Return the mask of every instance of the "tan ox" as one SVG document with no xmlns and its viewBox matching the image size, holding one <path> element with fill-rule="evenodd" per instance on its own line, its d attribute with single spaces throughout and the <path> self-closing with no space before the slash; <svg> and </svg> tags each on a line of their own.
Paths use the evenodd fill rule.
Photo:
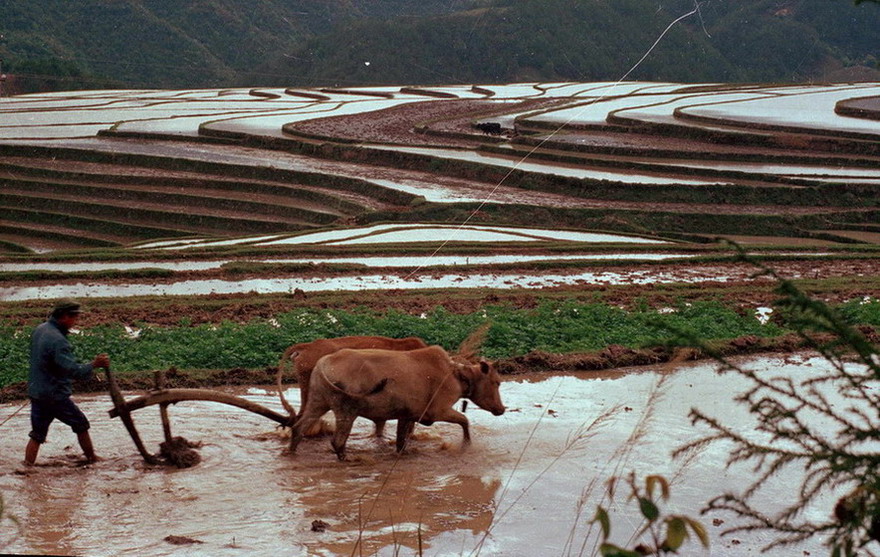
<svg viewBox="0 0 880 557">
<path fill-rule="evenodd" d="M 282 405 L 290 415 L 292 423 L 297 413 L 284 397 L 281 380 L 287 362 L 292 362 L 301 393 L 301 408 L 306 405 L 309 395 L 309 381 L 316 363 L 324 356 L 344 348 L 359 349 L 381 349 L 402 351 L 428 347 L 422 339 L 415 337 L 410 337 L 398 339 L 380 336 L 348 336 L 320 340 L 292 345 L 284 352 L 278 367 L 277 384 Z M 376 421 L 376 435 L 381 436 L 384 429 L 385 421 Z"/>
<path fill-rule="evenodd" d="M 475 364 L 455 363 L 442 347 L 432 346 L 403 352 L 376 349 L 360 350 L 343 349 L 319 359 L 310 380 L 310 396 L 293 428 L 289 451 L 294 452 L 306 431 L 330 409 L 334 412 L 337 427 L 331 444 L 340 461 L 345 459 L 345 446 L 354 421 L 359 416 L 376 421 L 398 419 L 396 449 L 402 452 L 416 422 L 427 425 L 442 421 L 461 424 L 465 444 L 470 442 L 468 417 L 452 408 L 459 399 L 466 398 L 496 415 L 501 415 L 506 411 L 499 394 L 500 377 L 492 365 L 485 361 Z"/>
</svg>

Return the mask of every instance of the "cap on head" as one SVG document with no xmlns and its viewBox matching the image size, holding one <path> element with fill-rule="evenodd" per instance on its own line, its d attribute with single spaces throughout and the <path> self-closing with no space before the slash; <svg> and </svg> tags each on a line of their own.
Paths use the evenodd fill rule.
<svg viewBox="0 0 880 557">
<path fill-rule="evenodd" d="M 57 317 L 64 315 L 77 315 L 81 313 L 80 304 L 74 300 L 67 298 L 65 298 L 60 300 L 55 304 L 52 312 L 52 316 Z"/>
</svg>

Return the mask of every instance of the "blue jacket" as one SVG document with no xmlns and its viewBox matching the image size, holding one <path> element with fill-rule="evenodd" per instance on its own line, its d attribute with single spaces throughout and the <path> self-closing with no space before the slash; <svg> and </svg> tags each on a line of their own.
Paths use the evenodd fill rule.
<svg viewBox="0 0 880 557">
<path fill-rule="evenodd" d="M 31 337 L 30 366 L 28 393 L 31 398 L 46 400 L 64 400 L 72 395 L 72 379 L 89 379 L 92 375 L 92 364 L 79 364 L 74 356 L 72 347 L 67 338 L 68 331 L 62 327 L 53 317 L 35 329 Z"/>
</svg>

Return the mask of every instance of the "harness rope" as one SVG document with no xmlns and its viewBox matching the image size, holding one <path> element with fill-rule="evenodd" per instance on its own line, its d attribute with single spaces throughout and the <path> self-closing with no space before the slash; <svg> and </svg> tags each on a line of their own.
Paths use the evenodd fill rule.
<svg viewBox="0 0 880 557">
<path fill-rule="evenodd" d="M 4 425 L 12 418 L 22 411 L 29 403 L 29 401 L 25 401 L 24 403 L 9 416 L 6 418 L 1 422 L 0 423 L 0 428 Z"/>
</svg>

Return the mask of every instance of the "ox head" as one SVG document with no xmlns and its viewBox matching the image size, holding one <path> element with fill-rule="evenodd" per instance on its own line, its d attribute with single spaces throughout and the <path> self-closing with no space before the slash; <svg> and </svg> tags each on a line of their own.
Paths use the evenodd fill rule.
<svg viewBox="0 0 880 557">
<path fill-rule="evenodd" d="M 484 359 L 477 364 L 457 364 L 459 371 L 459 378 L 465 388 L 463 396 L 471 400 L 481 408 L 499 416 L 505 412 L 505 408 L 501 400 L 499 388 L 500 384 L 500 377 L 492 364 Z"/>
</svg>

